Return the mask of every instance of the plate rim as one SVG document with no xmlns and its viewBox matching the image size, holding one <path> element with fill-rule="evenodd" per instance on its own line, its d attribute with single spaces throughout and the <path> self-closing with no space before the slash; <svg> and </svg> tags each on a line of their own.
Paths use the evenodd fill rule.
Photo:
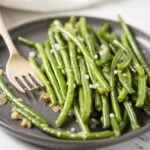
<svg viewBox="0 0 150 150">
<path fill-rule="evenodd" d="M 143 134 L 147 131 L 150 130 L 150 123 L 149 123 L 136 131 L 131 131 L 119 137 L 116 137 L 104 139 L 88 140 L 84 141 L 78 140 L 71 140 L 59 139 L 54 137 L 50 135 L 48 136 L 52 137 L 52 139 L 48 139 L 48 137 L 40 136 L 37 137 L 37 136 L 27 134 L 17 130 L 10 126 L 6 123 L 0 117 L 0 126 L 7 130 L 8 132 L 14 134 L 12 135 L 27 142 L 38 145 L 46 147 L 50 147 L 46 145 L 42 145 L 42 143 L 33 142 L 29 141 L 28 137 L 29 138 L 32 138 L 40 140 L 46 140 L 50 142 L 55 142 L 56 144 L 60 143 L 60 147 L 63 145 L 68 144 L 70 145 L 69 148 L 72 145 L 79 144 L 77 147 L 87 147 L 82 145 L 87 144 L 89 148 L 90 147 L 101 147 L 108 146 L 116 144 L 120 142 L 124 142 L 131 139 L 139 136 Z M 20 24 L 15 27 L 10 28 L 9 31 L 12 32 L 17 29 L 36 23 L 50 20 L 55 19 L 65 19 L 71 16 L 73 16 L 70 14 L 66 15 L 62 15 L 48 16 L 38 19 L 34 19 L 22 24 Z M 117 23 L 117 24 L 119 23 L 115 20 L 102 17 L 93 16 L 85 15 L 73 15 L 74 16 L 81 17 L 81 16 L 85 17 L 89 19 L 99 20 L 103 20 L 107 22 Z M 130 27 L 136 31 L 141 34 L 148 39 L 150 39 L 150 35 L 144 31 L 143 31 L 137 27 L 133 26 L 134 25 L 126 24 Z M 25 138 L 24 138 L 19 135 L 23 135 Z M 25 139 L 26 137 L 28 139 Z M 67 148 L 69 146 L 65 147 Z"/>
</svg>

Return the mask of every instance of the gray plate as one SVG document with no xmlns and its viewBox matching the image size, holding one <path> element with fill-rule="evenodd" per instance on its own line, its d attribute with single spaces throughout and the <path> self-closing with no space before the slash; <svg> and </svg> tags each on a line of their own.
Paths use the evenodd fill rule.
<svg viewBox="0 0 150 150">
<path fill-rule="evenodd" d="M 80 141 L 73 141 L 58 139 L 46 134 L 42 132 L 37 128 L 27 129 L 22 128 L 19 121 L 12 121 L 10 118 L 11 104 L 7 103 L 9 104 L 0 107 L 0 125 L 8 132 L 18 138 L 31 143 L 46 147 L 61 148 L 67 149 L 68 148 L 76 149 L 79 148 L 91 148 L 102 147 L 106 146 L 125 141 L 138 136 L 150 129 L 150 118 L 141 111 L 138 111 L 138 118 L 141 124 L 141 128 L 137 131 L 131 131 L 127 128 L 123 135 L 117 138 L 102 139 L 98 140 Z M 56 18 L 49 18 L 51 19 L 46 19 L 26 24 L 13 29 L 10 32 L 13 39 L 18 49 L 23 56 L 27 57 L 28 53 L 30 49 L 26 47 L 19 44 L 16 40 L 17 36 L 22 36 L 34 41 L 42 42 L 47 39 L 47 29 L 50 21 Z M 16 90 L 9 84 L 13 90 L 16 95 L 23 97 L 27 103 L 47 117 L 54 127 L 54 121 L 59 114 L 55 113 L 49 108 L 40 102 L 36 104 L 31 103 L 26 96 L 21 94 Z M 143 53 L 146 60 L 150 64 L 150 36 L 137 29 L 132 27 L 134 33 L 139 42 L 139 46 Z M 117 22 L 105 19 L 91 17 L 87 17 L 88 24 L 97 30 L 102 24 L 107 22 L 111 24 L 112 27 L 116 34 L 121 35 L 122 31 L 120 26 Z M 0 38 L 0 66 L 5 67 L 8 56 L 8 51 L 3 42 Z M 69 130 L 73 125 L 78 131 L 78 126 L 70 116 L 66 122 L 63 128 Z M 68 17 L 59 17 L 57 18 L 64 22 L 67 21 Z M 16 68 L 17 70 L 17 65 Z M 7 83 L 7 78 L 6 81 Z"/>
</svg>

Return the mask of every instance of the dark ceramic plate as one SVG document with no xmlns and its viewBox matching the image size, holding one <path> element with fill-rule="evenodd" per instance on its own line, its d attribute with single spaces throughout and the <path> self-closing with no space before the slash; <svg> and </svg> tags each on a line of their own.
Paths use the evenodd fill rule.
<svg viewBox="0 0 150 150">
<path fill-rule="evenodd" d="M 0 125 L 8 132 L 18 138 L 31 143 L 46 147 L 61 148 L 67 149 L 68 148 L 74 149 L 81 148 L 91 148 L 102 147 L 106 146 L 125 141 L 138 136 L 142 134 L 150 129 L 150 118 L 141 111 L 138 111 L 138 118 L 141 124 L 141 128 L 137 131 L 131 131 L 127 128 L 123 135 L 117 138 L 112 138 L 96 140 L 82 141 L 71 141 L 55 138 L 42 132 L 36 128 L 29 129 L 25 129 L 21 127 L 19 122 L 10 120 L 10 116 L 11 108 L 11 104 L 7 103 L 9 104 L 0 107 Z M 19 36 L 23 36 L 34 41 L 42 42 L 46 40 L 47 36 L 47 29 L 50 21 L 57 18 L 49 18 L 51 19 L 46 19 L 26 24 L 13 29 L 10 32 L 13 39 L 18 49 L 23 56 L 27 57 L 28 53 L 30 49 L 18 43 L 15 39 Z M 139 46 L 146 60 L 150 65 L 150 36 L 137 29 L 132 27 L 135 36 L 139 42 Z M 30 105 L 47 117 L 54 127 L 54 121 L 59 114 L 55 113 L 49 108 L 44 105 L 40 102 L 36 104 L 34 104 L 27 99 L 26 95 L 21 95 L 29 105 Z M 108 22 L 112 27 L 116 34 L 120 35 L 122 34 L 122 30 L 120 26 L 117 22 L 105 19 L 91 17 L 87 17 L 88 23 L 91 26 L 95 29 L 97 29 L 104 23 Z M 0 63 L 2 67 L 5 67 L 8 56 L 8 51 L 1 38 L 0 41 Z M 63 128 L 70 130 L 71 127 L 75 127 L 78 131 L 78 127 L 72 118 L 68 118 Z M 64 22 L 67 21 L 68 17 L 56 17 Z M 14 92 L 19 96 L 20 94 L 14 88 Z M 11 89 L 13 87 L 9 84 Z M 17 70 L 17 65 L 16 68 Z"/>
</svg>

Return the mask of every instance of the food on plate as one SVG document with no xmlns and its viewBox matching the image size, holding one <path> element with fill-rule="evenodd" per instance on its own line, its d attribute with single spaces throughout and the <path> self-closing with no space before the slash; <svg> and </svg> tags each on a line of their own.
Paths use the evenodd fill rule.
<svg viewBox="0 0 150 150">
<path fill-rule="evenodd" d="M 34 70 L 38 73 L 44 85 L 46 92 L 41 92 L 40 99 L 46 102 L 54 112 L 59 114 L 55 122 L 56 127 L 62 127 L 69 116 L 73 117 L 79 126 L 81 131 L 77 131 L 73 126 L 70 131 L 65 131 L 62 129 L 54 128 L 48 120 L 48 116 L 44 116 L 26 104 L 23 99 L 16 97 L 4 82 L 1 74 L 0 83 L 0 90 L 15 107 L 15 111 L 11 115 L 12 119 L 18 119 L 23 115 L 21 126 L 29 128 L 31 127 L 31 123 L 43 131 L 55 137 L 70 140 L 83 140 L 107 138 L 118 136 L 120 136 L 129 123 L 132 130 L 137 130 L 141 127 L 139 123 L 137 109 L 141 110 L 150 115 L 150 90 L 149 86 L 150 76 L 150 67 L 145 61 L 137 45 L 133 34 L 122 18 L 119 16 L 119 21 L 123 29 L 123 33 L 120 37 L 116 34 L 108 23 L 103 24 L 96 32 L 91 26 L 89 26 L 85 17 L 72 17 L 66 22 L 64 24 L 58 20 L 51 22 L 48 28 L 48 37 L 46 41 L 42 43 L 31 41 L 22 37 L 17 38 L 21 43 L 31 48 L 31 52 L 29 54 L 29 61 L 32 65 Z"/>
</svg>

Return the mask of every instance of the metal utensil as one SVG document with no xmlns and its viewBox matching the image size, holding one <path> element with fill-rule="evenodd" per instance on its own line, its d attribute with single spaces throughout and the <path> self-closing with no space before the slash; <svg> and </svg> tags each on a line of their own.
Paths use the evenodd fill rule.
<svg viewBox="0 0 150 150">
<path fill-rule="evenodd" d="M 20 55 L 12 41 L 12 40 L 5 26 L 4 22 L 2 18 L 2 16 L 0 13 L 0 33 L 4 40 L 6 44 L 10 54 L 9 58 L 6 65 L 6 74 L 8 78 L 8 79 L 19 91 L 24 92 L 27 90 L 30 91 L 36 88 L 37 88 L 38 85 L 37 84 L 38 83 L 41 86 L 43 86 L 43 84 L 38 75 L 33 69 L 31 65 L 25 58 Z M 38 82 L 36 83 L 35 80 Z M 20 86 L 23 85 L 25 86 Z"/>
</svg>

